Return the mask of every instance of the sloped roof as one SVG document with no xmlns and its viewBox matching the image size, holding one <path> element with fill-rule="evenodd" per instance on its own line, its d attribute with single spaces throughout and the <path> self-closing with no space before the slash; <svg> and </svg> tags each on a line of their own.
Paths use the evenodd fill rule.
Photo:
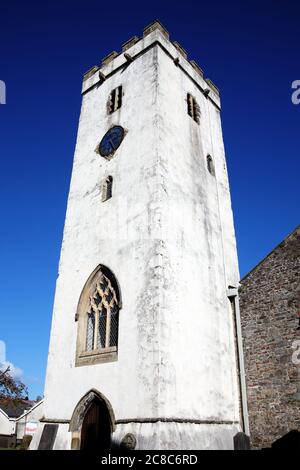
<svg viewBox="0 0 300 470">
<path fill-rule="evenodd" d="M 27 410 L 31 408 L 35 403 L 34 401 L 28 400 L 20 400 L 4 399 L 0 399 L 0 408 L 11 418 L 17 418 L 23 414 L 25 410 Z"/>
<path fill-rule="evenodd" d="M 43 404 L 44 400 L 45 399 L 41 399 L 41 400 L 33 402 L 30 402 L 34 404 L 30 407 L 31 408 L 25 410 L 23 414 L 22 414 L 17 418 L 15 419 L 17 420 L 21 419 L 25 416 L 32 412 L 34 409 Z"/>
<path fill-rule="evenodd" d="M 289 243 L 290 240 L 295 239 L 293 238 L 299 236 L 300 230 L 300 225 L 298 225 L 295 229 L 284 238 L 279 244 L 275 246 L 273 250 L 270 252 L 255 266 L 241 279 L 241 283 L 254 271 L 262 264 L 263 264 L 266 259 L 279 249 L 282 249 L 285 245 Z"/>
</svg>

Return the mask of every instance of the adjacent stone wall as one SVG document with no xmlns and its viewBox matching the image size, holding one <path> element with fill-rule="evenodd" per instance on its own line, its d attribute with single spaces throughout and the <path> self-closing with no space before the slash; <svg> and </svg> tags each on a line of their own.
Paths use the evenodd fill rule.
<svg viewBox="0 0 300 470">
<path fill-rule="evenodd" d="M 277 439 L 294 428 L 300 430 L 300 365 L 294 364 L 291 357 L 295 351 L 292 347 L 295 341 L 300 340 L 299 317 L 300 283 L 300 226 L 292 233 L 241 281 L 240 304 L 247 380 L 251 441 L 253 447 L 268 447 Z"/>
</svg>

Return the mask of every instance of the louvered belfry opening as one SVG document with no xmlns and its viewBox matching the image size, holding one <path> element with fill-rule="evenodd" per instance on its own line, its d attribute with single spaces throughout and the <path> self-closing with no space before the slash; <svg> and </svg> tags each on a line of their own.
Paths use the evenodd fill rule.
<svg viewBox="0 0 300 470">
<path fill-rule="evenodd" d="M 188 93 L 187 96 L 187 111 L 189 115 L 190 116 L 191 116 L 194 121 L 199 124 L 200 120 L 200 108 L 196 100 L 192 95 Z"/>
<path fill-rule="evenodd" d="M 119 304 L 115 287 L 109 278 L 100 270 L 95 286 L 94 292 L 90 299 L 87 317 L 86 351 L 101 350 L 106 351 L 112 348 L 116 349 L 118 341 L 118 326 Z"/>
<path fill-rule="evenodd" d="M 121 107 L 122 105 L 122 86 L 119 86 L 112 90 L 112 91 L 110 94 L 108 102 L 108 113 L 111 114 Z"/>
</svg>

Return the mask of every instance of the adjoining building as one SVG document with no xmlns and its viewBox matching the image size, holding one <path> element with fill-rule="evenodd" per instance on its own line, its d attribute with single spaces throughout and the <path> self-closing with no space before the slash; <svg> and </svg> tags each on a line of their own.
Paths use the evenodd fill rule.
<svg viewBox="0 0 300 470">
<path fill-rule="evenodd" d="M 300 273 L 300 225 L 289 235 L 267 256 L 250 272 L 242 279 L 240 293 L 240 305 L 246 374 L 251 442 L 254 448 L 270 447 L 274 441 L 293 430 L 300 430 Z"/>
<path fill-rule="evenodd" d="M 28 400 L 20 400 L 16 401 L 11 399 L 4 400 L 0 401 L 0 448 L 10 447 L 14 447 L 19 444 L 25 435 L 29 435 L 33 436 L 37 428 L 39 421 L 43 415 L 43 400 L 36 402 Z"/>
</svg>

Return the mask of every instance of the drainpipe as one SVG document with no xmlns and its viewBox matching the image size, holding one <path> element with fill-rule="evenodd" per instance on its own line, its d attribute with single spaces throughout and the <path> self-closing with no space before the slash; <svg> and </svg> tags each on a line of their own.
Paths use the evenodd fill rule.
<svg viewBox="0 0 300 470">
<path fill-rule="evenodd" d="M 239 373 L 239 377 L 241 396 L 244 431 L 246 435 L 250 436 L 249 419 L 248 413 L 247 394 L 245 372 L 244 360 L 243 347 L 242 334 L 240 314 L 239 301 L 238 288 L 229 287 L 228 292 L 228 297 L 232 303 L 234 312 L 236 326 L 237 346 L 238 351 Z"/>
</svg>

